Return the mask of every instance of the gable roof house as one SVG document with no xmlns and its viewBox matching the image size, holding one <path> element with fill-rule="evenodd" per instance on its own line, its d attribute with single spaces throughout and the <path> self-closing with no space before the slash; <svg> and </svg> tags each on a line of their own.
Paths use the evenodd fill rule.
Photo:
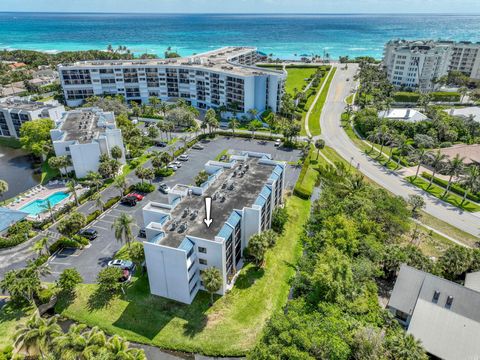
<svg viewBox="0 0 480 360">
<path fill-rule="evenodd" d="M 428 353 L 445 360 L 456 359 L 469 360 L 480 359 L 480 294 L 477 290 L 479 277 L 475 273 L 469 276 L 470 280 L 466 284 L 471 284 L 472 288 L 462 285 L 416 269 L 406 265 L 402 265 L 390 299 L 387 308 L 406 329 L 411 334 L 420 341 Z"/>
</svg>

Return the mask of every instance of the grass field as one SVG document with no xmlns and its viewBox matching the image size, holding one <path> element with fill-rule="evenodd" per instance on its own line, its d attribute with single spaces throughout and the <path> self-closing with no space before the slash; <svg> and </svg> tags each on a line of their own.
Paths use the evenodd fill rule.
<svg viewBox="0 0 480 360">
<path fill-rule="evenodd" d="M 307 221 L 311 202 L 292 196 L 287 201 L 287 209 L 290 217 L 284 233 L 279 239 L 275 247 L 267 252 L 265 267 L 260 270 L 248 263 L 242 270 L 233 289 L 225 297 L 217 298 L 214 305 L 209 307 L 209 295 L 201 291 L 190 306 L 150 295 L 147 278 L 142 277 L 134 280 L 124 297 L 115 298 L 107 305 L 102 307 L 95 304 L 90 298 L 96 289 L 95 285 L 82 284 L 78 287 L 76 300 L 71 304 L 57 304 L 57 311 L 63 315 L 91 326 L 98 326 L 111 334 L 118 334 L 129 340 L 155 345 L 163 348 L 215 355 L 237 356 L 244 355 L 254 346 L 268 318 L 286 304 L 290 286 L 289 281 L 294 276 L 296 263 L 301 255 L 300 234 L 303 230 L 302 225 Z"/>
<path fill-rule="evenodd" d="M 16 331 L 17 327 L 24 323 L 32 313 L 32 309 L 16 309 L 7 304 L 0 311 L 0 355 L 3 349 L 13 343 L 13 336 Z"/>
<path fill-rule="evenodd" d="M 59 170 L 55 169 L 53 169 L 49 166 L 48 161 L 45 161 L 42 165 L 41 170 L 42 168 L 41 178 L 40 182 L 42 183 L 40 184 L 45 184 L 53 178 L 59 175 L 60 174 Z"/>
<path fill-rule="evenodd" d="M 418 177 L 416 179 L 412 176 L 407 178 L 411 183 L 420 188 L 426 191 L 432 195 L 440 199 L 453 205 L 466 211 L 473 212 L 480 211 L 480 206 L 466 200 L 462 205 L 462 197 L 455 194 L 451 193 L 444 197 L 443 196 L 445 190 L 437 185 L 433 184 L 429 186 L 429 182 L 422 179 Z"/>
<path fill-rule="evenodd" d="M 294 89 L 297 89 L 297 91 L 302 91 L 303 88 L 308 85 L 309 81 L 307 79 L 311 77 L 316 72 L 317 68 L 298 68 L 292 67 L 286 69 L 288 74 L 285 84 L 285 91 L 290 94 L 294 96 Z"/>
<path fill-rule="evenodd" d="M 327 76 L 325 85 L 317 101 L 314 106 L 309 118 L 309 129 L 312 136 L 320 135 L 321 133 L 320 122 L 320 118 L 322 110 L 326 100 L 331 82 L 333 79 L 336 69 L 337 68 L 332 68 L 330 72 L 329 72 Z"/>
</svg>

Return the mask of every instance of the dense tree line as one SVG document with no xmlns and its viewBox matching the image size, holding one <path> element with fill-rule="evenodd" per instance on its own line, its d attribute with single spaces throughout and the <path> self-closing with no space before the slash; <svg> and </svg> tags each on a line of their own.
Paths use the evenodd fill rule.
<svg viewBox="0 0 480 360">
<path fill-rule="evenodd" d="M 379 280 L 391 287 L 401 263 L 406 263 L 417 268 L 456 280 L 462 279 L 464 272 L 479 269 L 480 251 L 455 246 L 450 249 L 435 263 L 408 240 L 411 230 L 410 217 L 417 213 L 421 205 L 414 202 L 410 205 L 400 197 L 393 197 L 385 191 L 365 182 L 361 176 L 348 172 L 344 166 L 337 164 L 337 169 L 330 166 L 321 169 L 322 196 L 313 206 L 313 211 L 302 238 L 304 255 L 297 267 L 297 274 L 293 282 L 293 298 L 282 313 L 278 313 L 269 320 L 262 339 L 249 356 L 253 359 L 427 359 L 426 355 L 419 342 L 410 335 L 406 334 L 388 312 L 380 307 L 378 299 Z"/>
</svg>

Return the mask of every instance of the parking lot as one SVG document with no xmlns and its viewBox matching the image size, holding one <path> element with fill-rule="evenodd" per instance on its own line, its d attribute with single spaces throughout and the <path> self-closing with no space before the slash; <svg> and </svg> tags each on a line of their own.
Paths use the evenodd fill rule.
<svg viewBox="0 0 480 360">
<path fill-rule="evenodd" d="M 64 269 L 73 267 L 78 269 L 86 283 L 94 283 L 99 270 L 106 266 L 123 244 L 119 243 L 114 236 L 111 228 L 115 218 L 123 212 L 127 212 L 133 216 L 138 226 L 133 232 L 137 235 L 139 228 L 143 227 L 142 208 L 149 201 L 157 201 L 166 202 L 167 197 L 157 190 L 149 194 L 134 207 L 116 204 L 88 226 L 98 231 L 98 237 L 92 241 L 90 246 L 82 250 L 64 250 L 56 255 L 49 263 L 52 271 L 51 275 L 47 276 L 46 281 L 54 281 Z M 164 181 L 171 189 L 175 184 L 192 184 L 195 177 L 203 168 L 207 161 L 213 159 L 224 150 L 229 149 L 238 151 L 245 150 L 270 153 L 275 160 L 281 160 L 289 162 L 296 162 L 301 154 L 298 150 L 294 150 L 275 147 L 272 142 L 261 142 L 257 140 L 238 138 L 222 138 L 201 144 L 205 147 L 202 151 L 190 149 L 187 153 L 190 159 L 183 163 L 182 167 L 171 176 L 163 180 L 158 178 L 154 180 L 155 186 Z M 286 186 L 292 188 L 299 176 L 300 168 L 288 165 L 286 175 Z M 92 208 L 90 212 L 96 210 Z"/>
</svg>

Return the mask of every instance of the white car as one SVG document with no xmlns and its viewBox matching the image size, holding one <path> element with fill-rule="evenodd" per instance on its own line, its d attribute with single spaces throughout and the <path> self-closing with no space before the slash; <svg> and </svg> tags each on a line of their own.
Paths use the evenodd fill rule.
<svg viewBox="0 0 480 360">
<path fill-rule="evenodd" d="M 176 165 L 170 164 L 166 167 L 169 169 L 173 169 L 171 170 L 176 171 L 178 170 L 178 167 Z"/>
<path fill-rule="evenodd" d="M 274 144 L 275 147 L 279 147 L 281 144 L 281 140 L 279 139 L 277 139 Z"/>
<path fill-rule="evenodd" d="M 189 156 L 185 154 L 183 154 L 179 156 L 178 159 L 178 160 L 183 161 L 187 161 L 189 160 Z"/>
<path fill-rule="evenodd" d="M 182 164 L 180 161 L 174 161 L 170 162 L 170 165 L 173 165 L 177 167 L 178 168 L 179 168 L 183 165 Z"/>
</svg>

